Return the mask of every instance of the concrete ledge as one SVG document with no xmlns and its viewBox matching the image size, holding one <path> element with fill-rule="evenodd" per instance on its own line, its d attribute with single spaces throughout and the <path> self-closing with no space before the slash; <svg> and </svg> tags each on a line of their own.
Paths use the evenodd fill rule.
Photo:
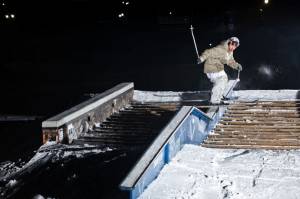
<svg viewBox="0 0 300 199">
<path fill-rule="evenodd" d="M 92 98 L 74 107 L 55 116 L 50 118 L 42 123 L 42 127 L 45 128 L 57 128 L 81 116 L 81 115 L 86 113 L 107 102 L 129 90 L 134 88 L 134 84 L 132 83 L 122 83 L 118 85 L 100 94 L 99 94 Z"/>
<path fill-rule="evenodd" d="M 42 123 L 43 137 L 43 143 L 44 143 L 50 140 L 55 141 L 59 143 L 61 142 L 72 143 L 73 140 L 78 138 L 82 133 L 86 133 L 96 125 L 102 122 L 113 113 L 118 111 L 123 108 L 131 102 L 133 97 L 134 87 L 134 83 L 122 83 L 118 85 L 74 107 L 47 120 Z"/>
</svg>

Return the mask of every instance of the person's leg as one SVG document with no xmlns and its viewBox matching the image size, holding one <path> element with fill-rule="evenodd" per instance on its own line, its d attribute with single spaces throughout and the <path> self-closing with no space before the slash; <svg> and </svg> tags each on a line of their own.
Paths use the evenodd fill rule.
<svg viewBox="0 0 300 199">
<path fill-rule="evenodd" d="M 216 80 L 215 73 L 208 73 L 206 74 L 208 79 L 209 79 L 212 84 L 213 82 L 213 87 L 211 92 L 210 95 L 210 103 L 214 103 L 212 102 L 213 96 L 213 91 L 216 84 Z"/>
<path fill-rule="evenodd" d="M 228 81 L 228 78 L 226 74 L 224 75 L 223 75 L 214 79 L 211 79 L 211 80 L 213 84 L 212 92 L 210 102 L 214 104 L 222 102 L 221 101 L 221 99 L 223 95 L 224 91 Z"/>
</svg>

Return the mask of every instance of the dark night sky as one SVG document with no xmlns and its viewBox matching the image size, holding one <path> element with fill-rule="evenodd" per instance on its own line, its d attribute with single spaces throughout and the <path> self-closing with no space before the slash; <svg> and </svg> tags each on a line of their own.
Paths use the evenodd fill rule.
<svg viewBox="0 0 300 199">
<path fill-rule="evenodd" d="M 62 22 L 77 23 L 89 23 L 96 22 L 103 19 L 107 20 L 111 22 L 117 20 L 120 13 L 125 13 L 129 22 L 136 21 L 145 22 L 150 22 L 158 16 L 167 16 L 171 10 L 173 16 L 187 16 L 196 18 L 201 16 L 201 20 L 196 22 L 201 23 L 212 18 L 222 17 L 229 12 L 240 18 L 239 22 L 243 23 L 243 20 L 255 20 L 260 13 L 259 9 L 263 9 L 263 14 L 265 18 L 269 17 L 273 19 L 276 18 L 280 20 L 280 18 L 289 17 L 291 18 L 299 16 L 298 10 L 299 6 L 299 1 L 295 0 L 271 0 L 266 5 L 263 0 L 239 1 L 241 0 L 205 1 L 174 1 L 170 0 L 158 1 L 116 0 L 112 1 L 80 0 L 76 0 L 52 1 L 48 0 L 42 1 L 19 1 L 15 0 L 7 2 L 8 10 L 16 11 L 18 14 L 18 21 L 22 21 L 22 23 L 49 23 L 49 24 Z M 126 1 L 130 4 L 125 5 Z"/>
<path fill-rule="evenodd" d="M 47 113 L 51 115 L 80 102 L 85 93 L 101 92 L 123 81 L 134 81 L 137 89 L 148 90 L 193 90 L 198 89 L 205 90 L 210 88 L 206 78 L 202 72 L 202 66 L 195 65 L 195 54 L 189 30 L 190 23 L 194 25 L 199 52 L 207 48 L 209 43 L 216 44 L 230 36 L 239 36 L 242 44 L 236 53 L 236 58 L 245 67 L 245 71 L 242 75 L 243 80 L 242 89 L 271 89 L 296 88 L 300 87 L 292 78 L 299 72 L 299 66 L 298 45 L 300 45 L 299 14 L 300 2 L 295 0 L 269 0 L 269 4 L 264 4 L 264 0 L 242 1 L 238 0 L 216 1 L 145 1 L 129 0 L 107 1 L 85 0 L 70 0 L 60 1 L 56 0 L 32 1 L 2 0 L 6 4 L 1 8 L 0 32 L 2 41 L 1 56 L 1 71 L 4 77 L 0 80 L 1 90 L 6 94 L 3 100 L 9 104 L 13 104 L 20 98 L 24 99 L 24 104 L 16 106 L 3 106 L 3 112 Z M 257 75 L 257 68 L 263 65 L 275 67 L 273 70 L 278 72 L 270 79 Z M 5 19 L 5 15 L 15 14 L 15 19 Z M 124 16 L 119 17 L 123 12 Z"/>
</svg>

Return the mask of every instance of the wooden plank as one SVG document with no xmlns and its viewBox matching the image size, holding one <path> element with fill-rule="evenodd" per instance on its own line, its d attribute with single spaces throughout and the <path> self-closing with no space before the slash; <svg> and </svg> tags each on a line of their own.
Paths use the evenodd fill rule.
<svg viewBox="0 0 300 199">
<path fill-rule="evenodd" d="M 251 102 L 247 101 L 234 101 L 233 105 L 234 104 L 248 104 L 246 105 L 255 104 L 300 104 L 300 100 L 294 99 L 296 100 L 275 100 L 277 101 L 273 100 L 260 100 L 253 102 L 249 101 Z"/>
<path fill-rule="evenodd" d="M 225 112 L 228 114 L 254 114 L 252 115 L 259 114 L 271 115 L 276 114 L 298 114 L 298 116 L 300 112 L 297 110 L 270 110 L 272 111 L 267 110 L 251 111 L 238 111 L 240 110 L 234 111 L 229 111 L 231 110 Z"/>
<path fill-rule="evenodd" d="M 300 140 L 298 140 L 298 136 L 294 137 L 269 137 L 271 136 L 265 137 L 259 137 L 255 136 L 251 137 L 225 137 L 217 136 L 215 137 L 208 137 L 210 138 L 205 141 L 210 142 L 216 142 L 214 141 L 223 142 L 233 142 L 231 143 L 237 142 L 235 143 L 244 142 L 252 142 L 256 143 L 263 142 L 277 142 L 281 143 L 288 142 L 293 142 L 299 144 L 300 144 Z"/>
<path fill-rule="evenodd" d="M 259 101 L 254 103 L 240 102 L 236 102 L 230 105 L 220 121 L 219 122 L 213 132 L 208 138 L 202 146 L 206 147 L 221 148 L 239 148 L 284 149 L 296 149 L 300 148 L 300 112 L 297 107 L 300 107 L 300 101 L 295 102 L 285 101 Z"/>
<path fill-rule="evenodd" d="M 217 135 L 234 136 L 244 135 L 248 136 L 255 135 L 255 136 L 264 135 L 276 136 L 285 135 L 290 135 L 299 136 L 300 134 L 300 132 L 299 131 L 295 132 L 290 131 L 292 132 L 287 131 L 285 132 L 267 131 L 266 132 L 262 131 L 261 132 L 255 131 L 242 132 L 232 131 L 223 131 L 225 132 L 219 131 L 215 131 L 210 135 Z"/>
<path fill-rule="evenodd" d="M 274 125 L 287 126 L 285 125 L 292 126 L 299 126 L 300 124 L 300 123 L 291 122 L 283 121 L 220 121 L 219 124 L 224 125 L 242 125 L 246 126 L 251 125 L 261 125 L 265 126 Z"/>
<path fill-rule="evenodd" d="M 230 139 L 234 138 L 241 139 L 298 139 L 300 138 L 300 134 L 296 135 L 286 134 L 272 135 L 274 134 L 230 134 L 211 134 L 213 135 L 209 135 L 208 139 Z"/>
<path fill-rule="evenodd" d="M 234 118 L 239 117 L 239 118 L 250 117 L 254 117 L 258 118 L 261 117 L 265 118 L 266 117 L 270 117 L 270 114 L 258 114 L 242 113 L 238 114 L 232 113 L 230 114 L 225 112 L 223 116 L 226 117 L 236 117 Z M 284 118 L 282 119 L 287 118 L 299 118 L 300 116 L 300 114 L 296 114 L 294 113 L 292 114 L 278 114 L 274 115 L 276 114 L 271 115 L 271 117 Z"/>
<path fill-rule="evenodd" d="M 224 113 L 224 116 L 229 116 L 227 115 L 236 116 L 271 116 L 273 117 L 277 116 L 275 117 L 282 116 L 280 117 L 293 116 L 297 116 L 298 118 L 300 117 L 300 113 L 294 112 L 280 112 L 282 113 L 278 112 L 241 112 L 243 111 L 239 112 L 228 112 L 228 111 Z"/>
<path fill-rule="evenodd" d="M 270 146 L 271 145 L 266 146 L 262 145 L 243 145 L 239 144 L 231 145 L 227 145 L 209 144 L 203 144 L 200 146 L 208 148 L 214 148 L 231 149 L 257 149 L 274 150 L 285 150 L 300 149 L 300 146 L 278 146 L 274 145 Z"/>
<path fill-rule="evenodd" d="M 255 128 L 238 128 L 240 129 L 232 128 L 216 128 L 215 127 L 214 132 L 246 132 L 244 133 L 252 132 L 256 132 L 254 133 L 261 132 L 275 132 L 273 133 L 280 132 L 300 132 L 300 129 L 294 128 L 259 128 L 261 129 Z"/>
<path fill-rule="evenodd" d="M 284 107 L 282 108 L 289 107 L 299 107 L 300 105 L 300 104 L 251 104 L 253 105 L 245 104 L 238 104 L 230 103 L 230 107 L 235 108 L 247 108 L 260 107 L 264 108 L 273 107 Z"/>
<path fill-rule="evenodd" d="M 240 128 L 245 129 L 246 127 L 249 128 L 263 129 L 266 128 L 281 129 L 281 128 L 290 129 L 300 129 L 300 126 L 298 125 L 292 125 L 294 126 L 288 125 L 246 125 L 248 126 L 242 125 L 226 125 L 218 124 L 217 127 L 222 128 Z"/>
<path fill-rule="evenodd" d="M 260 109 L 275 109 L 273 110 L 284 109 L 282 110 L 289 109 L 295 110 L 300 106 L 296 105 L 274 105 L 270 106 L 258 105 L 249 106 L 245 105 L 234 105 L 230 104 L 229 106 L 229 110 L 243 110 Z"/>
<path fill-rule="evenodd" d="M 256 141 L 248 140 L 242 140 L 236 139 L 238 140 L 208 140 L 204 141 L 204 143 L 209 144 L 214 144 L 231 145 L 259 145 L 270 146 L 274 145 L 279 146 L 300 146 L 300 142 L 299 140 L 289 141 L 283 141 L 271 140 L 267 141 L 263 140 L 254 140 Z"/>
<path fill-rule="evenodd" d="M 214 132 L 210 134 L 212 135 L 214 134 L 231 135 L 262 135 L 260 134 L 268 135 L 272 135 L 276 136 L 277 135 L 299 135 L 300 133 L 300 131 L 275 131 L 277 130 L 269 131 L 250 131 L 252 130 L 246 131 L 239 131 L 233 130 L 231 131 L 212 131 Z"/>
<path fill-rule="evenodd" d="M 247 121 L 245 120 L 252 121 L 276 121 L 280 122 L 284 121 L 293 122 L 300 122 L 300 118 L 292 118 L 276 117 L 267 117 L 261 118 L 245 117 L 241 117 L 243 118 L 237 117 L 224 117 L 220 120 L 223 121 Z"/>
</svg>

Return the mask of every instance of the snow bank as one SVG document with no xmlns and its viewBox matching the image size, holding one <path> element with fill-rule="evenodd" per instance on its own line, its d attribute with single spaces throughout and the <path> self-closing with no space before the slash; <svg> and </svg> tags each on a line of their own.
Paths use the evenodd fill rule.
<svg viewBox="0 0 300 199">
<path fill-rule="evenodd" d="M 205 148 L 194 145 L 185 145 L 181 151 L 177 154 L 169 164 L 165 166 L 156 180 L 152 182 L 139 199 L 154 199 L 185 198 L 196 199 L 203 198 L 207 199 L 226 198 L 242 199 L 271 198 L 275 199 L 288 198 L 300 198 L 300 150 L 289 151 L 253 150 L 213 149 Z"/>
<path fill-rule="evenodd" d="M 81 145 L 69 145 L 50 143 L 48 142 L 43 145 L 40 148 L 36 154 L 29 162 L 36 162 L 36 160 L 42 158 L 40 157 L 46 156 L 50 154 L 55 154 L 55 157 L 52 159 L 56 161 L 61 160 L 65 158 L 74 157 L 79 158 L 83 158 L 88 155 L 92 154 L 96 154 L 108 152 L 114 150 L 114 148 L 106 147 L 100 147 L 92 145 L 87 144 Z"/>
<path fill-rule="evenodd" d="M 20 176 L 25 173 L 41 166 L 51 160 L 51 162 L 55 162 L 70 158 L 84 158 L 90 155 L 94 155 L 109 152 L 115 150 L 115 148 L 105 147 L 100 147 L 87 144 L 83 145 L 71 145 L 57 144 L 54 142 L 47 142 L 39 148 L 34 156 L 25 164 L 21 167 L 17 167 L 14 162 L 6 162 L 0 163 L 0 181 L 6 181 L 16 176 Z M 8 185 L 11 186 L 15 185 L 17 181 L 14 181 L 16 179 L 12 179 L 13 181 L 9 180 Z M 0 191 L 1 194 L 1 188 Z"/>
</svg>

